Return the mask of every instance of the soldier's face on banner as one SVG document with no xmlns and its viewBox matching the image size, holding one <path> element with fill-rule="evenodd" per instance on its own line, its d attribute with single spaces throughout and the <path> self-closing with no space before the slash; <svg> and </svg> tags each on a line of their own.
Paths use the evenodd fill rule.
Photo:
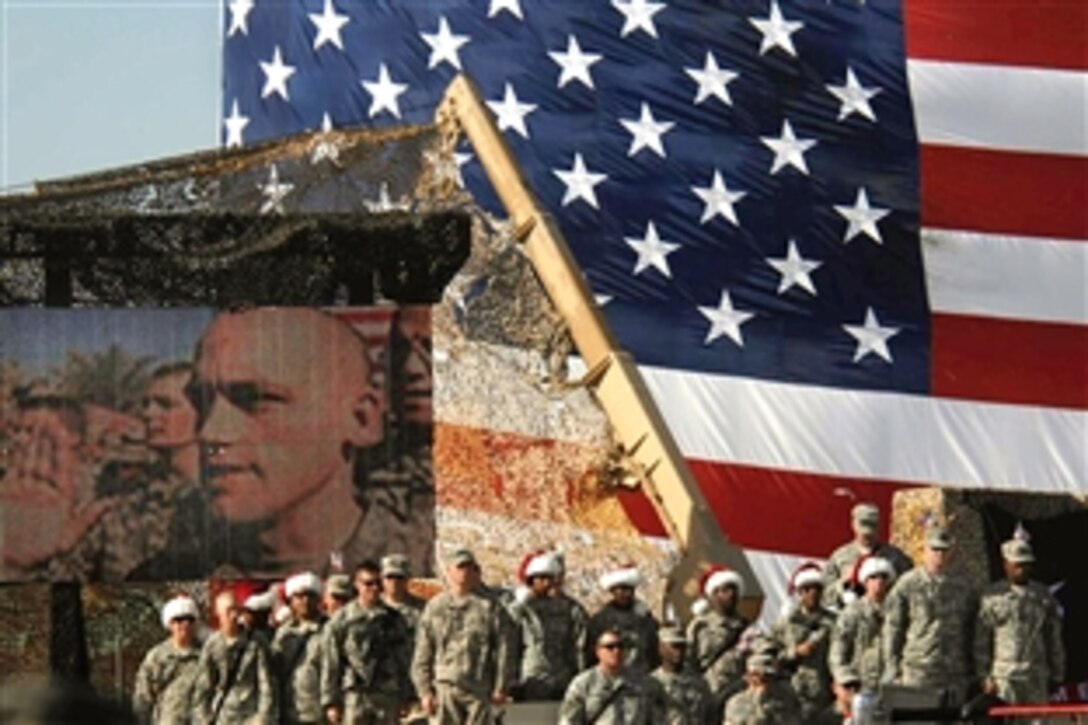
<svg viewBox="0 0 1088 725">
<path fill-rule="evenodd" d="M 142 409 L 147 428 L 147 440 L 149 445 L 156 448 L 174 448 L 190 443 L 195 440 L 197 418 L 195 410 L 185 394 L 185 389 L 190 377 L 190 372 L 182 371 L 153 379 L 149 385 L 142 402 Z"/>
<path fill-rule="evenodd" d="M 403 307 L 398 312 L 392 338 L 400 349 L 395 351 L 397 356 L 395 363 L 398 367 L 393 373 L 398 382 L 396 393 L 407 421 L 419 424 L 429 424 L 432 420 L 432 370 L 430 309 L 426 307 Z"/>
<path fill-rule="evenodd" d="M 272 519 L 334 480 L 350 487 L 353 449 L 375 443 L 380 437 L 381 398 L 371 384 L 365 346 L 346 324 L 313 309 L 261 309 L 218 316 L 200 342 L 189 394 L 199 410 L 198 437 L 204 451 L 207 483 L 214 495 L 214 510 L 231 521 L 254 521 Z"/>
</svg>

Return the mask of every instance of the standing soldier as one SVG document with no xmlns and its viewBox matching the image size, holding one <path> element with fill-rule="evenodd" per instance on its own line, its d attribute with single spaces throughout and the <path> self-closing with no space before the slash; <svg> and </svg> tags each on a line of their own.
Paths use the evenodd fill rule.
<svg viewBox="0 0 1088 725">
<path fill-rule="evenodd" d="M 693 671 L 702 674 L 712 694 L 714 711 L 720 714 L 728 697 L 741 689 L 744 682 L 744 654 L 740 649 L 741 636 L 751 623 L 737 612 L 737 607 L 744 588 L 744 581 L 738 573 L 717 564 L 708 569 L 701 578 L 701 588 L 707 608 L 695 617 L 688 628 L 688 656 Z"/>
<path fill-rule="evenodd" d="M 777 666 L 773 655 L 762 652 L 754 652 L 746 662 L 746 689 L 728 699 L 725 710 L 724 725 L 801 725 L 801 706 L 791 686 L 776 676 Z"/>
<path fill-rule="evenodd" d="M 841 546 L 832 553 L 824 567 L 824 583 L 823 602 L 826 607 L 836 609 L 847 603 L 842 596 L 849 588 L 851 573 L 855 571 L 856 562 L 863 556 L 874 556 L 882 558 L 890 562 L 894 569 L 897 577 L 903 575 L 912 568 L 913 562 L 902 550 L 889 543 L 880 541 L 879 536 L 880 513 L 876 505 L 869 503 L 859 503 L 851 510 L 851 521 L 854 538 L 849 542 Z"/>
<path fill-rule="evenodd" d="M 356 568 L 355 583 L 357 598 L 338 611 L 325 627 L 322 643 L 321 701 L 330 722 L 375 725 L 395 724 L 412 698 L 411 687 L 408 677 L 411 637 L 407 623 L 401 615 L 382 601 L 380 567 L 373 561 L 365 561 Z"/>
<path fill-rule="evenodd" d="M 491 707 L 504 705 L 516 677 L 516 645 L 513 625 L 502 603 L 481 591 L 479 566 L 472 552 L 462 549 L 454 552 L 447 570 L 449 589 L 431 599 L 425 607 L 420 620 L 412 666 L 412 679 L 424 710 L 436 725 L 489 725 L 497 720 Z"/>
<path fill-rule="evenodd" d="M 797 599 L 774 627 L 773 635 L 783 648 L 780 657 L 787 669 L 792 671 L 791 683 L 801 705 L 802 723 L 824 723 L 831 715 L 832 693 L 828 657 L 831 635 L 835 622 L 835 613 L 821 605 L 824 586 L 820 565 L 810 562 L 798 568 L 791 579 L 790 589 Z"/>
<path fill-rule="evenodd" d="M 323 717 L 320 695 L 321 651 L 321 630 L 326 620 L 319 610 L 319 597 L 322 589 L 320 580 L 314 573 L 306 572 L 287 578 L 284 589 L 290 606 L 290 619 L 276 629 L 271 648 L 274 668 L 279 684 L 280 710 L 284 725 L 297 725 L 321 722 Z"/>
<path fill-rule="evenodd" d="M 356 595 L 349 576 L 345 574 L 333 574 L 326 579 L 322 601 L 322 605 L 326 616 L 330 618 L 340 609 L 350 602 Z"/>
<path fill-rule="evenodd" d="M 162 622 L 171 635 L 147 653 L 138 670 L 133 698 L 133 709 L 140 723 L 147 725 L 174 724 L 182 725 L 191 722 L 191 701 L 197 674 L 200 651 L 196 633 L 198 609 L 193 599 L 185 595 L 173 597 L 162 609 Z"/>
<path fill-rule="evenodd" d="M 524 701 L 561 700 L 572 678 L 584 668 L 586 621 L 571 608 L 566 600 L 553 596 L 555 580 L 561 570 L 558 558 L 552 552 L 539 552 L 526 558 L 520 575 L 527 589 L 523 597 L 511 606 L 511 613 L 520 636 L 521 665 L 519 678 L 518 699 Z"/>
<path fill-rule="evenodd" d="M 1050 693 L 1060 685 L 1064 676 L 1065 655 L 1061 637 L 1061 625 L 1058 604 L 1046 586 L 1029 578 L 1035 558 L 1030 543 L 1022 537 L 1027 533 L 1019 529 L 1020 536 L 1005 542 L 1001 548 L 1007 580 L 989 585 L 982 597 L 975 632 L 975 671 L 985 693 L 995 695 L 1009 704 L 1045 704 Z"/>
<path fill-rule="evenodd" d="M 590 619 L 588 625 L 588 640 L 595 643 L 606 629 L 617 629 L 625 634 L 625 665 L 628 669 L 647 674 L 658 665 L 658 622 L 646 605 L 635 597 L 635 590 L 641 583 L 641 575 L 633 563 L 604 573 L 600 579 L 600 586 L 609 593 L 610 599 Z"/>
<path fill-rule="evenodd" d="M 698 673 L 685 670 L 685 655 L 687 642 L 682 628 L 675 626 L 662 628 L 659 635 L 661 664 L 651 675 L 661 686 L 665 698 L 666 716 L 663 722 L 669 725 L 704 725 L 715 716 L 720 716 L 723 706 L 715 707 L 706 681 Z"/>
<path fill-rule="evenodd" d="M 946 704 L 959 706 L 965 698 L 968 678 L 973 672 L 970 666 L 974 620 L 977 606 L 975 595 L 962 577 L 949 576 L 946 571 L 951 541 L 943 527 L 932 527 L 927 531 L 922 563 L 901 577 L 886 601 L 882 653 L 884 673 L 882 680 L 911 686 L 932 688 L 941 694 Z"/>
<path fill-rule="evenodd" d="M 382 598 L 386 605 L 392 608 L 402 615 L 407 623 L 412 635 L 412 645 L 414 649 L 414 637 L 423 608 L 426 602 L 408 591 L 408 585 L 410 574 L 408 556 L 401 554 L 388 554 L 381 559 L 382 592 Z"/>
<path fill-rule="evenodd" d="M 574 678 L 567 689 L 560 708 L 560 725 L 655 725 L 666 722 L 665 696 L 656 680 L 625 664 L 624 650 L 627 640 L 627 634 L 615 628 L 605 628 L 599 635 L 594 647 L 597 664 Z"/>
<path fill-rule="evenodd" d="M 262 592 L 256 592 L 248 596 L 244 601 L 241 613 L 241 619 L 244 626 L 251 635 L 256 635 L 265 639 L 266 644 L 270 645 L 273 637 L 272 614 L 277 602 L 277 594 L 275 588 L 269 588 Z"/>
<path fill-rule="evenodd" d="M 830 649 L 829 664 L 834 680 L 834 686 L 839 708 L 844 713 L 850 713 L 854 696 L 860 692 L 875 693 L 879 688 L 882 673 L 881 638 L 884 618 L 883 605 L 895 577 L 895 570 L 888 560 L 878 557 L 863 557 L 859 562 L 857 580 L 864 589 L 864 596 L 848 604 L 837 618 Z"/>
<path fill-rule="evenodd" d="M 271 723 L 277 721 L 278 713 L 267 641 L 244 630 L 239 623 L 240 612 L 235 594 L 228 590 L 219 593 L 215 599 L 215 612 L 217 619 L 217 629 L 204 644 L 199 659 L 193 709 L 199 722 L 214 725 L 229 723 Z"/>
</svg>

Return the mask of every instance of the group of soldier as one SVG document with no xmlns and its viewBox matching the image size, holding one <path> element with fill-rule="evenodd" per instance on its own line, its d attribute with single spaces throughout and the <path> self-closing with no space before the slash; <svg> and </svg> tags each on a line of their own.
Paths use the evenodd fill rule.
<svg viewBox="0 0 1088 725">
<path fill-rule="evenodd" d="M 1029 578 L 1034 553 L 1025 537 L 1016 536 L 1002 546 L 1006 577 L 979 594 L 946 567 L 952 543 L 943 527 L 927 530 L 922 560 L 916 567 L 902 551 L 877 539 L 879 513 L 875 506 L 860 503 L 851 513 L 855 539 L 834 552 L 826 565 L 804 564 L 790 577 L 790 605 L 770 631 L 763 631 L 739 612 L 746 583 L 736 571 L 714 565 L 700 578 L 701 597 L 686 628 L 672 622 L 662 626 L 636 592 L 643 581 L 633 564 L 605 572 L 599 580 L 609 599 L 592 615 L 564 591 L 565 564 L 561 552 L 539 550 L 523 559 L 517 592 L 488 587 L 473 552 L 459 549 L 447 559 L 446 589 L 425 602 L 408 594 L 408 561 L 398 554 L 358 565 L 352 581 L 340 574 L 323 582 L 311 572 L 294 575 L 283 584 L 289 609 L 269 617 L 274 593 L 257 594 L 240 603 L 231 590 L 214 597 L 215 631 L 199 644 L 197 603 L 184 595 L 168 601 L 161 616 L 171 636 L 148 653 L 138 673 L 133 706 L 148 723 L 383 723 L 426 721 L 448 724 L 499 722 L 509 702 L 560 701 L 559 722 L 570 725 L 817 723 L 851 721 L 862 702 L 888 686 L 928 689 L 953 705 L 980 691 L 1011 703 L 1042 703 L 1065 672 L 1058 606 L 1047 588 Z"/>
</svg>

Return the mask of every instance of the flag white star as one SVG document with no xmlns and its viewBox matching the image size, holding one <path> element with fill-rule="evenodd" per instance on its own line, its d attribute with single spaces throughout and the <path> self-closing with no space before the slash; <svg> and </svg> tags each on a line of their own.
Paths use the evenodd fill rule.
<svg viewBox="0 0 1088 725">
<path fill-rule="evenodd" d="M 568 82 L 578 81 L 590 89 L 595 89 L 590 70 L 591 66 L 601 60 L 603 56 L 600 54 L 583 52 L 576 37 L 568 34 L 568 44 L 566 52 L 554 51 L 548 53 L 549 57 L 562 68 L 557 84 L 558 88 L 563 88 Z"/>
<path fill-rule="evenodd" d="M 871 121 L 877 121 L 876 116 L 869 101 L 883 90 L 876 86 L 868 88 L 862 86 L 854 73 L 853 68 L 847 67 L 845 84 L 841 86 L 830 84 L 826 85 L 827 90 L 841 101 L 838 120 L 843 121 L 855 112 Z"/>
<path fill-rule="evenodd" d="M 675 122 L 663 121 L 659 122 L 655 120 L 648 104 L 644 102 L 641 105 L 640 116 L 638 120 L 630 119 L 620 119 L 620 123 L 633 136 L 628 152 L 629 157 L 635 156 L 642 148 L 648 148 L 662 158 L 667 156 L 663 145 L 662 136 L 675 126 Z"/>
<path fill-rule="evenodd" d="M 228 38 L 233 36 L 239 32 L 248 36 L 248 16 L 254 7 L 254 0 L 231 0 L 228 7 L 231 16 L 228 32 Z"/>
<path fill-rule="evenodd" d="M 796 137 L 791 125 L 788 120 L 784 120 L 780 137 L 761 137 L 762 143 L 772 150 L 775 154 L 770 172 L 773 176 L 786 166 L 792 166 L 805 175 L 809 174 L 804 154 L 817 144 L 817 140 L 809 139 L 800 139 Z"/>
<path fill-rule="evenodd" d="M 602 294 L 594 294 L 594 298 L 596 303 L 599 307 L 603 307 L 612 301 L 613 297 L 612 295 Z"/>
<path fill-rule="evenodd" d="M 287 85 L 288 81 L 296 72 L 295 67 L 284 63 L 281 52 L 280 47 L 276 45 L 272 60 L 268 62 L 260 61 L 260 65 L 265 77 L 265 81 L 262 91 L 261 97 L 266 98 L 274 93 L 280 95 L 285 101 L 289 101 Z"/>
<path fill-rule="evenodd" d="M 641 238 L 625 238 L 624 241 L 638 254 L 633 274 L 638 275 L 650 267 L 654 267 L 666 277 L 671 278 L 671 271 L 668 264 L 667 256 L 680 248 L 679 244 L 668 242 L 661 240 L 654 224 L 651 220 L 647 225 L 645 236 Z"/>
<path fill-rule="evenodd" d="M 458 70 L 462 69 L 461 61 L 459 55 L 459 50 L 470 41 L 470 37 L 466 35 L 459 35 L 453 34 L 445 16 L 439 18 L 439 25 L 437 33 L 419 33 L 431 50 L 428 65 L 428 69 L 434 69 L 443 62 L 447 62 Z"/>
<path fill-rule="evenodd" d="M 607 175 L 588 171 L 580 152 L 575 154 L 572 168 L 568 171 L 556 169 L 552 171 L 566 187 L 561 205 L 565 206 L 579 199 L 583 200 L 595 209 L 599 209 L 598 203 L 595 192 L 595 187 L 607 179 Z"/>
<path fill-rule="evenodd" d="M 284 214 L 283 202 L 286 197 L 293 189 L 295 185 L 280 181 L 277 167 L 273 163 L 270 168 L 268 181 L 264 184 L 258 184 L 258 188 L 265 199 L 260 208 L 260 214 L 277 213 Z"/>
<path fill-rule="evenodd" d="M 657 32 L 653 19 L 655 15 L 666 7 L 665 3 L 655 2 L 648 0 L 611 0 L 612 7 L 624 15 L 624 24 L 621 30 L 621 37 L 625 37 L 636 30 L 642 30 L 652 37 L 657 38 Z"/>
<path fill-rule="evenodd" d="M 522 9 L 520 5 L 520 0 L 491 0 L 489 8 L 488 17 L 492 18 L 498 15 L 501 11 L 506 11 L 520 20 L 524 20 Z"/>
<path fill-rule="evenodd" d="M 853 361 L 858 362 L 871 353 L 876 354 L 887 362 L 892 364 L 893 358 L 888 346 L 888 340 L 900 332 L 900 328 L 881 325 L 873 309 L 868 306 L 864 323 L 860 325 L 843 325 L 844 330 L 857 340 L 857 347 L 854 354 Z"/>
<path fill-rule="evenodd" d="M 706 204 L 699 223 L 704 224 L 719 215 L 736 226 L 740 225 L 734 209 L 734 204 L 746 196 L 747 192 L 729 190 L 719 170 L 716 169 L 710 187 L 691 187 L 691 190 Z"/>
<path fill-rule="evenodd" d="M 853 206 L 834 205 L 834 210 L 848 221 L 848 227 L 844 236 L 844 243 L 848 243 L 859 234 L 863 234 L 869 237 L 878 244 L 882 244 L 882 238 L 877 223 L 889 214 L 891 210 L 883 208 L 871 207 L 866 190 L 860 186 Z"/>
<path fill-rule="evenodd" d="M 317 28 L 313 46 L 315 51 L 320 49 L 326 43 L 331 43 L 341 50 L 344 50 L 341 30 L 350 20 L 348 16 L 337 13 L 332 0 L 325 0 L 323 13 L 319 14 L 315 13 L 309 14 L 309 18 Z"/>
<path fill-rule="evenodd" d="M 734 308 L 728 291 L 723 288 L 718 307 L 698 307 L 700 313 L 710 321 L 711 325 L 704 340 L 704 345 L 708 345 L 725 334 L 739 346 L 743 347 L 744 343 L 741 326 L 753 317 L 754 313 L 739 311 Z"/>
<path fill-rule="evenodd" d="M 530 137 L 525 121 L 525 117 L 536 109 L 537 105 L 520 102 L 512 85 L 508 81 L 505 85 L 504 98 L 498 101 L 486 101 L 488 106 L 496 116 L 497 123 L 501 131 L 512 129 L 526 139 Z"/>
<path fill-rule="evenodd" d="M 372 101 L 368 111 L 369 118 L 373 118 L 384 110 L 388 112 L 397 118 L 401 118 L 398 97 L 407 91 L 409 85 L 395 82 L 391 79 L 386 63 L 380 63 L 377 81 L 361 81 L 362 86 L 372 97 Z"/>
<path fill-rule="evenodd" d="M 780 296 L 796 285 L 816 296 L 817 292 L 810 274 L 822 265 L 822 262 L 806 260 L 801 256 L 794 240 L 790 240 L 788 244 L 787 256 L 783 258 L 768 258 L 767 263 L 782 275 L 777 292 Z"/>
<path fill-rule="evenodd" d="M 226 131 L 226 139 L 225 144 L 226 148 L 242 147 L 243 143 L 243 134 L 244 130 L 251 120 L 240 113 L 238 101 L 235 98 L 232 104 L 231 114 L 223 120 Z"/>
<path fill-rule="evenodd" d="M 796 57 L 797 53 L 792 40 L 792 34 L 804 27 L 804 22 L 787 20 L 782 14 L 776 0 L 772 0 L 770 8 L 770 15 L 766 18 L 749 18 L 750 23 L 756 27 L 762 35 L 760 56 L 777 47 L 781 48 L 790 55 Z"/>
<path fill-rule="evenodd" d="M 330 115 L 326 112 L 323 116 L 320 131 L 315 140 L 311 154 L 311 164 L 315 165 L 326 159 L 334 164 L 339 164 L 340 147 L 337 142 L 332 139 L 333 123 Z"/>
<path fill-rule="evenodd" d="M 713 53 L 707 50 L 703 69 L 685 68 L 685 73 L 693 79 L 698 85 L 694 102 L 696 106 L 711 97 L 718 97 L 726 106 L 732 106 L 732 100 L 727 85 L 739 76 L 736 72 L 720 68 Z"/>
</svg>

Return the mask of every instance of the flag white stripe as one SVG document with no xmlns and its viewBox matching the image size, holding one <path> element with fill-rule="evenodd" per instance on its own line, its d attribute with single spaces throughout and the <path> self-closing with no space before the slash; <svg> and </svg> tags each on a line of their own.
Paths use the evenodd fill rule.
<svg viewBox="0 0 1088 725">
<path fill-rule="evenodd" d="M 1088 72 L 922 60 L 908 60 L 907 69 L 919 139 L 923 143 L 934 143 L 966 147 L 1072 155 L 1088 155 Z"/>
<path fill-rule="evenodd" d="M 1088 243 L 1077 241 L 979 233 L 959 230 L 922 229 L 922 244 L 930 306 L 936 312 L 1046 322 L 1088 324 Z"/>
<path fill-rule="evenodd" d="M 1088 415 L 1081 411 L 971 402 L 895 393 L 848 390 L 772 382 L 643 366 L 641 371 L 685 457 L 803 472 L 928 485 L 1088 494 L 1088 456 L 1084 453 L 1088 432 Z"/>
</svg>

